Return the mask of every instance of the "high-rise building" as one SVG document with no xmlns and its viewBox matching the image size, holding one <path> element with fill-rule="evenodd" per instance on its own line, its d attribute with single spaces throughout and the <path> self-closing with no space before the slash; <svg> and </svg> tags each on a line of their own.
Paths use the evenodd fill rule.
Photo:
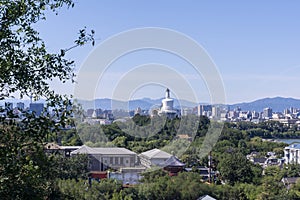
<svg viewBox="0 0 300 200">
<path fill-rule="evenodd" d="M 221 111 L 219 107 L 217 106 L 213 106 L 212 109 L 212 117 L 216 119 L 219 119 L 220 117 Z"/>
<path fill-rule="evenodd" d="M 202 104 L 198 105 L 198 116 L 202 115 L 206 115 L 207 112 L 212 112 L 212 106 L 210 105 L 200 105 Z"/>
<path fill-rule="evenodd" d="M 296 109 L 292 107 L 290 107 L 290 111 L 292 115 L 293 114 L 297 112 L 297 109 Z"/>
<path fill-rule="evenodd" d="M 22 110 L 24 110 L 25 106 L 23 102 L 18 102 L 17 105 L 17 109 Z"/>
<path fill-rule="evenodd" d="M 5 110 L 9 111 L 7 110 L 13 110 L 13 103 L 9 102 L 5 102 Z"/>
<path fill-rule="evenodd" d="M 97 115 L 96 110 L 94 110 L 92 116 L 92 118 L 97 118 Z"/>
<path fill-rule="evenodd" d="M 40 116 L 43 111 L 44 107 L 44 104 L 42 103 L 30 103 L 29 108 L 29 110 L 35 114 L 36 116 Z"/>
<path fill-rule="evenodd" d="M 266 118 L 272 118 L 272 109 L 270 107 L 266 107 L 268 108 L 263 109 L 263 117 Z"/>
<path fill-rule="evenodd" d="M 137 109 L 136 107 L 135 114 L 135 115 L 139 114 L 140 116 L 142 114 L 142 110 L 139 106 Z"/>
<path fill-rule="evenodd" d="M 94 109 L 87 109 L 86 113 L 87 117 L 92 117 L 93 113 L 94 113 Z"/>
<path fill-rule="evenodd" d="M 251 116 L 252 114 L 252 119 L 258 119 L 259 117 L 259 113 L 255 111 L 252 111 Z"/>
<path fill-rule="evenodd" d="M 202 105 L 198 105 L 198 109 L 196 110 L 198 110 L 197 115 L 199 116 L 203 115 L 203 109 Z"/>
<path fill-rule="evenodd" d="M 283 112 L 285 115 L 290 114 L 290 110 L 288 109 L 284 109 L 284 112 Z"/>
</svg>

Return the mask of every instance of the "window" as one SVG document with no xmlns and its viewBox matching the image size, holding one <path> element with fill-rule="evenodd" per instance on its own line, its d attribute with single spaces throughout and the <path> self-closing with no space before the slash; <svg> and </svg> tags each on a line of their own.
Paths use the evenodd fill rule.
<svg viewBox="0 0 300 200">
<path fill-rule="evenodd" d="M 131 157 L 130 160 L 131 164 L 134 164 L 134 157 Z"/>
<path fill-rule="evenodd" d="M 118 157 L 115 157 L 115 164 L 118 165 L 119 164 L 118 160 L 119 162 Z"/>
<path fill-rule="evenodd" d="M 120 164 L 123 165 L 123 157 L 121 157 L 120 160 Z"/>
<path fill-rule="evenodd" d="M 110 164 L 113 164 L 113 157 L 111 157 L 110 160 Z"/>
</svg>

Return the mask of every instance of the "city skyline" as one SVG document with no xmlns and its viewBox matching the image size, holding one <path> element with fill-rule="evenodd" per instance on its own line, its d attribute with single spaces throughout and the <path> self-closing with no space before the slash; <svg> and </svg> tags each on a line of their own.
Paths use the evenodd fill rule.
<svg viewBox="0 0 300 200">
<path fill-rule="evenodd" d="M 111 99 L 106 98 L 102 99 L 88 100 L 80 100 L 78 101 L 84 109 L 99 109 L 110 110 L 114 109 L 133 110 L 137 109 L 139 107 L 144 110 L 148 110 L 154 108 L 161 105 L 162 98 L 152 99 L 149 98 L 135 99 L 128 101 L 122 101 Z M 255 111 L 260 112 L 267 108 L 271 108 L 275 112 L 284 112 L 284 110 L 294 108 L 300 108 L 300 99 L 287 98 L 279 97 L 269 98 L 259 99 L 255 101 L 249 102 L 242 102 L 234 104 L 224 104 L 223 107 L 229 109 L 227 110 L 241 109 L 244 111 Z M 7 99 L 0 101 L 0 108 L 6 107 L 6 103 L 10 104 L 13 108 L 18 107 L 18 103 L 23 104 L 24 108 L 29 107 L 31 103 L 36 104 L 45 104 L 46 100 L 42 99 L 32 102 L 30 100 L 18 99 Z M 210 104 L 206 102 L 192 102 L 185 100 L 173 98 L 175 108 L 195 108 L 200 105 L 219 105 L 217 104 Z"/>
<path fill-rule="evenodd" d="M 231 104 L 241 102 L 250 102 L 261 98 L 282 96 L 300 99 L 300 95 L 294 89 L 300 74 L 300 65 L 297 53 L 300 49 L 299 26 L 299 13 L 297 9 L 300 3 L 296 1 L 284 2 L 257 1 L 247 2 L 232 1 L 215 3 L 207 1 L 196 2 L 192 1 L 183 3 L 178 1 L 150 2 L 133 1 L 129 4 L 121 1 L 116 2 L 91 0 L 87 3 L 83 1 L 76 2 L 74 9 L 67 10 L 63 9 L 57 16 L 52 13 L 47 13 L 47 21 L 39 23 L 37 27 L 49 50 L 57 51 L 61 48 L 68 48 L 76 38 L 76 32 L 85 26 L 96 31 L 96 46 L 92 47 L 88 44 L 68 52 L 67 56 L 75 60 L 77 64 L 75 69 L 76 73 L 92 51 L 96 49 L 99 44 L 114 35 L 130 29 L 148 27 L 160 27 L 175 30 L 192 38 L 205 49 L 215 63 L 224 83 L 226 98 L 226 103 Z M 97 94 L 96 98 L 110 98 L 113 90 L 119 79 L 135 66 L 147 63 L 159 63 L 174 67 L 190 84 L 195 91 L 200 102 L 210 102 L 210 96 L 203 78 L 195 76 L 188 63 L 177 57 L 163 52 L 146 50 L 142 52 L 135 52 L 125 56 L 116 61 L 107 72 L 101 83 L 104 87 Z M 133 92 L 132 99 L 145 97 L 154 98 L 159 97 L 165 85 L 155 85 L 144 86 Z M 53 83 L 53 88 L 62 93 L 72 93 L 74 86 L 60 87 L 58 83 Z"/>
</svg>

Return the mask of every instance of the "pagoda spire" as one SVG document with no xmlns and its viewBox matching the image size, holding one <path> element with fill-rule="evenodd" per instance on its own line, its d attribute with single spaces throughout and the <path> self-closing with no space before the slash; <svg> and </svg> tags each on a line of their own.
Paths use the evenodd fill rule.
<svg viewBox="0 0 300 200">
<path fill-rule="evenodd" d="M 166 91 L 165 98 L 170 98 L 170 91 L 167 87 Z"/>
</svg>

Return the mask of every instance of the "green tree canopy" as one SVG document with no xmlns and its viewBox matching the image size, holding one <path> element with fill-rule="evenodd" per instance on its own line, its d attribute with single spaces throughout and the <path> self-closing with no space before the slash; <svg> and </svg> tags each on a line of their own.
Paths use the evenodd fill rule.
<svg viewBox="0 0 300 200">
<path fill-rule="evenodd" d="M 69 80 L 73 81 L 74 73 L 73 75 L 74 62 L 65 58 L 65 53 L 70 49 L 77 46 L 82 45 L 86 42 L 92 40 L 94 32 L 90 34 L 86 33 L 85 29 L 79 31 L 79 37 L 75 42 L 74 46 L 67 49 L 63 49 L 57 53 L 52 53 L 48 52 L 45 42 L 41 39 L 38 32 L 34 27 L 37 22 L 45 20 L 45 13 L 50 10 L 56 12 L 63 6 L 70 7 L 74 7 L 73 0 L 0 0 L 0 100 L 13 97 L 16 93 L 22 98 L 25 96 L 29 96 L 35 99 L 43 98 L 47 100 L 47 104 L 56 112 L 55 118 L 47 112 L 40 116 L 36 116 L 33 114 L 25 113 L 23 120 L 15 120 L 13 113 L 8 113 L 8 118 L 0 118 L 0 193 L 1 199 L 47 199 L 53 196 L 55 192 L 54 181 L 57 175 L 50 166 L 52 160 L 46 156 L 43 150 L 43 146 L 46 136 L 58 131 L 68 123 L 72 109 L 69 109 L 71 105 L 71 101 L 67 97 L 57 94 L 50 87 L 49 83 L 55 79 L 65 82 Z"/>
<path fill-rule="evenodd" d="M 56 12 L 60 7 L 65 6 L 70 7 L 74 6 L 72 0 L 1 0 L 0 3 L 0 89 L 0 100 L 10 96 L 15 92 L 19 92 L 21 97 L 26 96 L 32 96 L 36 98 L 43 97 L 47 99 L 52 99 L 55 92 L 49 88 L 49 80 L 58 79 L 63 82 L 69 80 L 73 80 L 74 75 L 73 72 L 74 62 L 69 60 L 64 57 L 67 49 L 63 49 L 57 53 L 48 53 L 45 42 L 41 39 L 37 30 L 33 27 L 38 21 L 45 20 L 45 12 L 49 10 Z M 91 40 L 93 33 L 87 35 L 85 30 L 79 30 L 79 37 L 75 42 L 75 46 L 82 45 L 87 41 Z"/>
<path fill-rule="evenodd" d="M 261 170 L 257 172 L 257 171 L 253 169 L 253 164 L 249 161 L 247 159 L 243 154 L 239 153 L 229 153 L 220 161 L 218 165 L 218 169 L 220 170 L 221 175 L 230 185 L 234 185 L 234 184 L 239 182 L 242 183 L 250 183 L 252 182 L 254 177 L 259 175 L 260 173 L 261 175 Z M 259 174 L 256 175 L 255 172 Z"/>
</svg>

